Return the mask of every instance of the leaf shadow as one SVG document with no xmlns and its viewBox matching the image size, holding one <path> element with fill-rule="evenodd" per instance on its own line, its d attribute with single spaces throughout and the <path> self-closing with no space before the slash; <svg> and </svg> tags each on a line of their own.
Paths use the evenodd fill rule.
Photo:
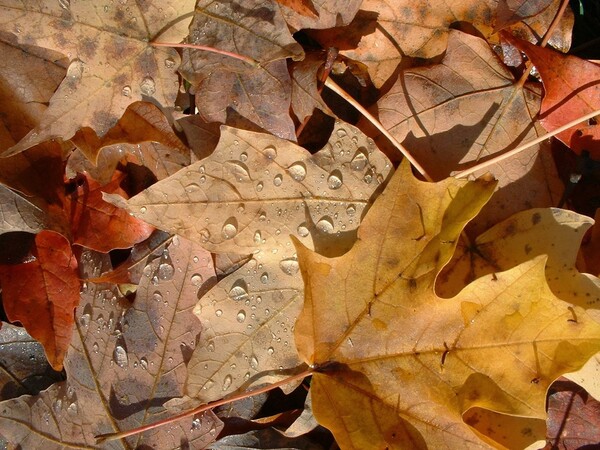
<svg viewBox="0 0 600 450">
<path fill-rule="evenodd" d="M 151 408 L 162 407 L 165 403 L 171 399 L 171 397 L 155 397 L 148 400 L 144 400 L 128 404 L 122 404 L 118 398 L 113 386 L 111 386 L 109 401 L 109 405 L 112 416 L 118 420 L 123 420 L 139 412 L 147 410 Z"/>
</svg>

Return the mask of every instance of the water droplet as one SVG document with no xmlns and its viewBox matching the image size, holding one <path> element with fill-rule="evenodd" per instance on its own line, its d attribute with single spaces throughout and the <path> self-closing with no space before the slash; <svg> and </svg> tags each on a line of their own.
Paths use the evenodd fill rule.
<svg viewBox="0 0 600 450">
<path fill-rule="evenodd" d="M 229 297 L 235 301 L 244 301 L 249 299 L 246 282 L 241 279 L 236 281 L 232 287 L 229 292 Z"/>
<path fill-rule="evenodd" d="M 162 295 L 159 291 L 155 291 L 153 294 L 153 299 L 157 302 L 161 302 L 163 300 L 163 296 Z"/>
<path fill-rule="evenodd" d="M 246 313 L 244 310 L 240 310 L 237 314 L 236 318 L 239 323 L 245 322 L 244 321 L 246 317 Z"/>
<path fill-rule="evenodd" d="M 281 174 L 277 174 L 274 178 L 273 180 L 273 184 L 277 187 L 281 186 L 281 185 L 283 181 L 283 177 Z"/>
<path fill-rule="evenodd" d="M 236 235 L 238 230 L 238 226 L 237 219 L 234 217 L 230 217 L 224 224 L 221 231 L 222 237 L 227 240 L 232 238 Z"/>
<path fill-rule="evenodd" d="M 67 70 L 67 74 L 66 75 L 68 79 L 75 80 L 81 80 L 84 69 L 84 64 L 81 60 L 77 59 L 76 59 L 72 61 Z"/>
<path fill-rule="evenodd" d="M 328 187 L 331 189 L 339 189 L 342 185 L 343 183 L 343 179 L 342 174 L 340 171 L 336 169 L 331 172 L 328 178 Z"/>
<path fill-rule="evenodd" d="M 266 219 L 266 213 L 263 211 L 262 210 L 259 214 L 259 220 L 261 221 L 265 221 Z"/>
<path fill-rule="evenodd" d="M 130 97 L 131 95 L 132 90 L 130 86 L 128 85 L 127 85 L 122 88 L 121 94 L 126 97 Z"/>
<path fill-rule="evenodd" d="M 354 216 L 356 212 L 356 208 L 354 204 L 351 204 L 347 206 L 346 211 L 348 216 Z"/>
<path fill-rule="evenodd" d="M 365 148 L 359 148 L 356 152 L 351 161 L 350 165 L 353 170 L 360 171 L 364 170 L 368 163 L 368 154 Z"/>
<path fill-rule="evenodd" d="M 85 328 L 87 328 L 89 325 L 91 317 L 90 314 L 89 314 L 85 313 L 87 314 L 82 314 L 80 318 L 80 325 Z"/>
<path fill-rule="evenodd" d="M 363 181 L 368 184 L 370 184 L 373 180 L 374 173 L 373 169 L 369 169 L 365 174 L 363 178 Z"/>
<path fill-rule="evenodd" d="M 232 160 L 230 161 L 225 161 L 224 165 L 228 170 L 235 178 L 238 182 L 246 182 L 251 180 L 250 175 L 249 169 L 245 163 L 241 162 Z"/>
<path fill-rule="evenodd" d="M 174 269 L 173 265 L 168 262 L 164 262 L 159 264 L 158 271 L 157 275 L 160 280 L 171 280 L 174 274 Z"/>
<path fill-rule="evenodd" d="M 164 60 L 165 67 L 169 69 L 173 68 L 175 66 L 175 62 L 172 58 L 168 58 Z"/>
<path fill-rule="evenodd" d="M 306 223 L 304 222 L 297 227 L 297 232 L 299 236 L 304 237 L 308 236 L 309 234 L 309 230 Z"/>
<path fill-rule="evenodd" d="M 246 152 L 242 152 L 240 155 L 239 159 L 243 162 L 247 161 L 248 157 L 248 154 Z"/>
<path fill-rule="evenodd" d="M 231 386 L 233 380 L 231 375 L 227 375 L 224 379 L 223 383 L 222 390 L 225 391 Z"/>
<path fill-rule="evenodd" d="M 198 256 L 194 256 L 193 258 L 193 262 L 196 263 L 200 262 L 199 261 L 199 260 Z"/>
<path fill-rule="evenodd" d="M 338 137 L 342 138 L 346 136 L 347 136 L 347 131 L 345 129 L 341 128 L 337 130 L 336 133 Z"/>
<path fill-rule="evenodd" d="M 191 194 L 197 192 L 202 191 L 202 190 L 201 186 L 197 183 L 189 183 L 185 188 L 186 193 Z"/>
<path fill-rule="evenodd" d="M 328 216 L 323 216 L 316 224 L 317 229 L 325 233 L 332 233 L 334 230 L 334 224 L 332 219 Z"/>
<path fill-rule="evenodd" d="M 212 341 L 210 341 L 207 345 L 207 350 L 210 352 L 214 352 L 215 348 L 214 342 Z"/>
<path fill-rule="evenodd" d="M 265 284 L 268 283 L 269 279 L 269 276 L 267 272 L 265 272 L 260 276 L 261 283 Z"/>
<path fill-rule="evenodd" d="M 301 181 L 305 179 L 306 175 L 306 167 L 304 163 L 300 162 L 295 162 L 297 163 L 294 163 L 287 169 L 290 175 L 293 179 L 297 181 Z"/>
<path fill-rule="evenodd" d="M 193 286 L 199 286 L 202 284 L 203 280 L 201 275 L 197 273 L 196 273 L 191 276 L 191 282 Z"/>
<path fill-rule="evenodd" d="M 257 230 L 254 235 L 254 243 L 258 245 L 259 244 L 261 244 L 262 240 L 261 232 Z"/>
<path fill-rule="evenodd" d="M 263 182 L 258 182 L 256 186 L 256 190 L 257 192 L 261 192 L 262 191 L 264 186 Z"/>
<path fill-rule="evenodd" d="M 145 214 L 147 210 L 147 207 L 143 206 L 140 209 L 140 213 L 143 214 Z"/>
<path fill-rule="evenodd" d="M 94 353 L 98 353 L 99 351 L 99 346 L 97 342 L 94 342 L 92 348 L 92 349 Z"/>
<path fill-rule="evenodd" d="M 299 269 L 299 264 L 296 258 L 287 258 L 282 260 L 281 260 L 279 264 L 280 268 L 285 274 L 290 275 L 294 275 L 298 273 Z"/>
<path fill-rule="evenodd" d="M 274 352 L 274 348 L 273 347 L 269 347 L 267 350 L 267 352 L 269 355 L 273 355 Z"/>
<path fill-rule="evenodd" d="M 199 233 L 202 241 L 203 242 L 205 243 L 209 241 L 211 235 L 209 230 L 205 228 L 203 229 L 201 229 Z"/>
<path fill-rule="evenodd" d="M 252 355 L 250 359 L 250 367 L 253 369 L 257 370 L 258 368 L 259 363 L 257 357 L 254 355 Z"/>
<path fill-rule="evenodd" d="M 53 409 L 55 413 L 56 414 L 60 413 L 60 412 L 62 408 L 62 401 L 61 399 L 57 399 L 54 403 L 53 405 Z"/>
<path fill-rule="evenodd" d="M 191 430 L 192 432 L 201 428 L 201 421 L 199 418 L 195 418 L 192 422 Z"/>
<path fill-rule="evenodd" d="M 277 151 L 275 147 L 271 145 L 266 147 L 265 147 L 263 151 L 264 154 L 267 159 L 272 160 L 276 158 L 277 156 Z"/>
<path fill-rule="evenodd" d="M 76 402 L 74 402 L 70 404 L 67 409 L 68 414 L 73 415 L 73 416 L 78 414 L 78 408 Z"/>
<path fill-rule="evenodd" d="M 127 366 L 128 364 L 128 356 L 126 350 L 120 345 L 116 345 L 116 346 L 113 353 L 113 358 L 117 365 L 122 368 Z"/>
<path fill-rule="evenodd" d="M 215 314 L 217 317 L 221 317 L 223 313 L 223 312 L 221 309 L 217 309 L 215 312 Z"/>
<path fill-rule="evenodd" d="M 140 363 L 141 367 L 147 370 L 148 366 L 148 362 L 147 358 L 143 357 L 140 359 Z"/>
<path fill-rule="evenodd" d="M 156 89 L 155 83 L 153 79 L 153 78 L 148 76 L 144 78 L 140 84 L 140 88 L 143 95 L 150 96 L 151 96 L 155 93 Z"/>
</svg>

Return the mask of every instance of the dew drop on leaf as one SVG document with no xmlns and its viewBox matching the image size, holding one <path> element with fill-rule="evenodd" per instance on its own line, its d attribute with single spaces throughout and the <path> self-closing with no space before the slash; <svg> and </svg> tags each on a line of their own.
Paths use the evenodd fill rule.
<svg viewBox="0 0 600 450">
<path fill-rule="evenodd" d="M 168 58 L 164 60 L 165 67 L 170 69 L 174 67 L 175 66 L 175 62 L 172 58 Z"/>
<path fill-rule="evenodd" d="M 346 211 L 347 215 L 350 216 L 354 216 L 356 212 L 356 208 L 354 204 L 351 204 L 347 206 Z"/>
<path fill-rule="evenodd" d="M 269 347 L 267 350 L 267 352 L 269 355 L 273 355 L 274 353 L 274 349 L 273 347 Z"/>
<path fill-rule="evenodd" d="M 260 280 L 263 285 L 264 284 L 268 283 L 269 279 L 269 277 L 268 273 L 265 272 L 261 275 Z"/>
<path fill-rule="evenodd" d="M 244 310 L 240 310 L 237 314 L 236 318 L 239 323 L 243 323 L 246 318 L 246 313 Z"/>
<path fill-rule="evenodd" d="M 261 192 L 262 191 L 264 186 L 263 182 L 258 182 L 256 186 L 256 190 L 257 192 Z"/>
<path fill-rule="evenodd" d="M 222 390 L 225 391 L 231 386 L 232 382 L 232 377 L 231 375 L 227 375 L 224 379 L 223 383 Z"/>
<path fill-rule="evenodd" d="M 246 152 L 242 152 L 240 155 L 239 159 L 243 162 L 247 161 L 248 157 L 248 154 Z"/>
<path fill-rule="evenodd" d="M 199 286 L 201 285 L 203 280 L 201 275 L 197 273 L 196 273 L 191 276 L 191 282 L 193 286 Z"/>
<path fill-rule="evenodd" d="M 78 408 L 76 402 L 73 402 L 68 406 L 67 411 L 69 414 L 74 416 L 77 415 L 78 411 Z"/>
<path fill-rule="evenodd" d="M 299 264 L 296 258 L 287 258 L 282 260 L 281 260 L 279 265 L 281 269 L 285 274 L 290 275 L 294 275 L 298 273 L 299 269 Z"/>
<path fill-rule="evenodd" d="M 224 165 L 237 181 L 241 182 L 246 181 L 251 181 L 249 169 L 245 163 L 237 161 L 225 161 Z"/>
<path fill-rule="evenodd" d="M 368 163 L 368 155 L 366 149 L 361 148 L 357 150 L 351 161 L 350 165 L 353 170 L 360 171 L 364 170 Z"/>
<path fill-rule="evenodd" d="M 328 187 L 333 190 L 338 189 L 342 186 L 343 182 L 343 180 L 342 175 L 340 171 L 336 169 L 336 170 L 332 171 L 328 177 Z"/>
<path fill-rule="evenodd" d="M 245 281 L 240 279 L 236 281 L 232 287 L 229 292 L 229 296 L 232 300 L 237 301 L 244 301 L 249 299 L 247 289 L 247 285 Z"/>
<path fill-rule="evenodd" d="M 336 133 L 338 137 L 342 138 L 346 136 L 347 136 L 347 131 L 345 129 L 341 128 L 337 130 Z"/>
<path fill-rule="evenodd" d="M 309 230 L 306 224 L 307 223 L 301 223 L 297 228 L 297 232 L 299 236 L 304 237 L 308 236 L 309 234 Z"/>
<path fill-rule="evenodd" d="M 203 243 L 204 242 L 205 243 L 209 241 L 211 235 L 209 230 L 205 228 L 201 230 L 200 231 L 199 233 Z"/>
<path fill-rule="evenodd" d="M 250 367 L 255 370 L 259 368 L 258 367 L 259 363 L 257 357 L 254 355 L 252 355 L 250 359 Z"/>
<path fill-rule="evenodd" d="M 128 85 L 127 85 L 123 87 L 121 91 L 121 94 L 126 97 L 130 97 L 131 95 L 132 90 L 130 86 Z"/>
<path fill-rule="evenodd" d="M 201 422 L 199 418 L 195 418 L 192 422 L 191 430 L 192 432 L 201 428 Z"/>
<path fill-rule="evenodd" d="M 98 353 L 99 351 L 99 346 L 97 342 L 94 342 L 92 348 L 92 349 L 94 353 Z"/>
<path fill-rule="evenodd" d="M 153 294 L 153 299 L 157 302 L 161 302 L 163 298 L 162 294 L 159 291 L 155 291 Z"/>
<path fill-rule="evenodd" d="M 168 262 L 164 262 L 159 264 L 158 271 L 158 278 L 161 280 L 171 280 L 174 274 L 174 269 L 173 265 Z"/>
<path fill-rule="evenodd" d="M 273 184 L 277 187 L 281 186 L 282 182 L 283 182 L 283 178 L 281 174 L 277 174 L 274 178 L 273 180 Z"/>
<path fill-rule="evenodd" d="M 140 89 L 143 95 L 147 96 L 151 96 L 155 93 L 156 89 L 155 82 L 153 78 L 151 77 L 145 77 L 140 84 Z"/>
<path fill-rule="evenodd" d="M 275 147 L 271 145 L 270 145 L 266 147 L 265 147 L 263 151 L 264 154 L 267 159 L 272 160 L 276 158 L 277 156 L 277 151 Z"/>
<path fill-rule="evenodd" d="M 237 219 L 234 217 L 230 217 L 224 224 L 221 231 L 222 237 L 225 239 L 231 239 L 237 234 L 238 230 Z"/>
<path fill-rule="evenodd" d="M 301 181 L 305 179 L 306 175 L 306 166 L 301 162 L 296 162 L 291 165 L 288 169 L 288 171 L 290 175 L 293 179 L 297 181 Z"/>
<path fill-rule="evenodd" d="M 126 350 L 120 345 L 116 345 L 113 354 L 113 358 L 117 365 L 122 368 L 127 366 L 128 364 L 128 356 Z"/>
<path fill-rule="evenodd" d="M 148 362 L 147 358 L 143 357 L 140 360 L 140 366 L 145 369 L 147 370 L 148 366 Z"/>
<path fill-rule="evenodd" d="M 217 317 L 221 317 L 223 313 L 223 312 L 221 309 L 217 309 L 215 312 L 215 314 Z"/>
<path fill-rule="evenodd" d="M 140 213 L 143 214 L 145 214 L 147 210 L 148 209 L 144 206 L 143 205 L 140 209 Z"/>
<path fill-rule="evenodd" d="M 326 233 L 332 233 L 334 230 L 334 225 L 332 219 L 328 216 L 323 216 L 316 224 L 316 226 L 319 231 Z"/>
<path fill-rule="evenodd" d="M 259 244 L 261 244 L 262 240 L 262 236 L 260 231 L 258 230 L 257 230 L 254 235 L 254 243 L 258 245 Z"/>
</svg>

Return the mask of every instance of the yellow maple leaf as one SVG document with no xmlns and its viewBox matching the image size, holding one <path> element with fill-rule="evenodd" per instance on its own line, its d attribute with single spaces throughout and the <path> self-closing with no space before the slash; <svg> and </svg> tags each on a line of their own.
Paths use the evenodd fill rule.
<svg viewBox="0 0 600 450">
<path fill-rule="evenodd" d="M 296 344 L 302 358 L 317 369 L 311 387 L 314 414 L 318 421 L 331 430 L 342 448 L 368 449 L 399 448 L 483 448 L 500 445 L 488 436 L 475 432 L 462 418 L 469 409 L 487 410 L 544 420 L 546 390 L 550 383 L 561 374 L 581 367 L 600 347 L 600 325 L 587 316 L 585 311 L 560 300 L 552 294 L 544 278 L 545 257 L 541 256 L 505 272 L 485 276 L 473 282 L 450 300 L 435 295 L 434 285 L 437 275 L 451 257 L 462 229 L 479 211 L 492 194 L 495 183 L 483 180 L 469 182 L 450 179 L 434 184 L 416 181 L 405 164 L 394 176 L 359 227 L 358 241 L 348 253 L 336 258 L 326 258 L 305 248 L 297 242 L 298 256 L 305 283 L 305 305 L 296 325 Z M 502 444 L 511 447 L 523 441 L 523 436 L 507 437 Z M 523 428 L 504 433 L 527 434 Z"/>
</svg>

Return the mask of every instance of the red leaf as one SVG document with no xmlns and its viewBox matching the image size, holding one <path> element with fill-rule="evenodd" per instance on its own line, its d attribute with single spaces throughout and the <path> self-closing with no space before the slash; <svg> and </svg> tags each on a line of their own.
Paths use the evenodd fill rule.
<svg viewBox="0 0 600 450">
<path fill-rule="evenodd" d="M 85 182 L 78 186 L 74 194 L 65 198 L 64 203 L 64 209 L 70 221 L 73 243 L 102 252 L 106 252 L 118 248 L 128 248 L 150 236 L 154 228 L 142 221 L 131 216 L 125 211 L 106 202 L 102 198 L 102 192 L 115 193 L 123 197 L 129 198 L 120 185 L 124 177 L 123 173 L 116 171 L 111 181 L 103 186 L 84 173 Z"/>
<path fill-rule="evenodd" d="M 552 131 L 569 122 L 594 111 L 600 109 L 600 66 L 574 56 L 565 55 L 552 50 L 536 46 L 503 33 L 503 37 L 513 45 L 525 53 L 535 66 L 541 75 L 545 90 L 540 113 L 542 124 L 546 130 Z M 582 150 L 588 150 L 594 159 L 600 159 L 600 127 L 596 124 L 598 119 L 572 127 L 556 136 L 575 152 L 580 154 Z"/>
<path fill-rule="evenodd" d="M 53 231 L 45 230 L 36 235 L 33 253 L 35 259 L 30 262 L 13 265 L 0 265 L 0 283 L 3 293 L 3 305 L 9 320 L 21 322 L 30 335 L 42 343 L 49 361 L 55 370 L 62 370 L 64 356 L 71 340 L 74 317 L 73 312 L 79 301 L 79 280 L 77 270 L 77 262 L 71 250 L 71 246 L 65 237 Z"/>
</svg>

